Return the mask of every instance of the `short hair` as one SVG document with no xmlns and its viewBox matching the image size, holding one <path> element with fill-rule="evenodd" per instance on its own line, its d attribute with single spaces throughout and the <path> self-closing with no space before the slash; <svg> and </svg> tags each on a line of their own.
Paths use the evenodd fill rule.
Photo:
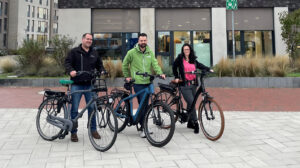
<svg viewBox="0 0 300 168">
<path fill-rule="evenodd" d="M 83 39 L 84 37 L 85 39 L 86 35 L 88 35 L 88 34 L 92 36 L 92 34 L 90 33 L 84 33 L 82 36 Z"/>
<path fill-rule="evenodd" d="M 141 36 L 146 37 L 147 37 L 147 34 L 145 33 L 139 33 L 138 36 L 138 40 Z"/>
</svg>

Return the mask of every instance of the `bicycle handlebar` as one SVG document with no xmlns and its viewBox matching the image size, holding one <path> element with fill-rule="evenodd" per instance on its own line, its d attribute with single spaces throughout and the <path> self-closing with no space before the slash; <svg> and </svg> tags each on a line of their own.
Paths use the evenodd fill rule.
<svg viewBox="0 0 300 168">
<path fill-rule="evenodd" d="M 144 77 L 150 77 L 150 79 L 153 78 L 153 79 L 157 77 L 161 78 L 162 80 L 161 75 L 152 75 L 146 72 L 144 73 L 136 72 L 136 75 L 142 75 Z"/>
<path fill-rule="evenodd" d="M 92 71 L 78 71 L 76 72 L 76 76 L 79 76 L 85 74 L 91 75 L 94 79 L 95 78 L 98 76 L 100 77 L 102 75 L 106 75 L 109 73 L 106 71 L 99 72 L 98 70 L 94 70 Z"/>
</svg>

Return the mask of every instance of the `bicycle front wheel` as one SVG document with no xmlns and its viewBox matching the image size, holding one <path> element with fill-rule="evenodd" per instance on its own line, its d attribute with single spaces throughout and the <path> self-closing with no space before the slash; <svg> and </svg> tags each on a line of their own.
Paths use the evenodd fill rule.
<svg viewBox="0 0 300 168">
<path fill-rule="evenodd" d="M 88 132 L 89 138 L 94 148 L 99 151 L 103 152 L 109 150 L 113 145 L 117 137 L 117 129 L 111 129 L 108 123 L 110 122 L 117 128 L 118 125 L 116 116 L 114 114 L 112 109 L 109 105 L 105 104 L 98 104 L 97 107 L 92 113 L 89 118 L 88 125 Z M 93 135 L 95 131 L 101 136 L 99 138 L 93 136 Z"/>
<path fill-rule="evenodd" d="M 118 103 L 124 98 L 125 98 L 126 95 L 122 95 L 115 97 L 112 104 L 111 104 L 113 109 L 116 113 L 115 114 L 117 118 L 118 124 L 118 126 L 116 127 L 112 124 L 114 123 L 109 122 L 109 125 L 111 129 L 117 128 L 119 133 L 120 132 L 123 131 L 126 127 L 128 122 L 129 122 L 128 114 L 130 114 L 130 105 L 129 101 L 123 101 L 118 108 L 117 110 L 117 107 Z"/>
<path fill-rule="evenodd" d="M 150 144 L 157 147 L 161 147 L 167 144 L 171 139 L 174 133 L 175 129 L 175 124 L 174 115 L 171 109 L 164 103 L 160 101 L 161 102 L 156 102 L 152 107 L 150 104 L 150 107 L 145 116 L 144 123 L 144 129 L 146 137 Z"/>
<path fill-rule="evenodd" d="M 210 140 L 215 141 L 219 139 L 222 135 L 224 130 L 225 124 L 224 116 L 223 112 L 221 108 L 218 104 L 214 99 L 209 98 L 208 97 L 207 102 L 203 103 L 203 100 L 201 103 L 199 107 L 198 113 L 198 117 L 200 124 L 200 126 L 206 138 L 207 138 Z"/>
<path fill-rule="evenodd" d="M 50 98 L 43 101 L 38 110 L 38 112 L 36 118 L 36 124 L 37 130 L 40 136 L 44 139 L 50 141 L 54 140 L 59 137 L 59 136 L 63 131 L 62 129 L 54 125 L 50 124 L 47 120 L 47 119 L 51 119 L 52 116 L 58 117 L 65 118 L 66 112 L 66 106 L 64 103 L 60 103 L 58 98 Z"/>
</svg>

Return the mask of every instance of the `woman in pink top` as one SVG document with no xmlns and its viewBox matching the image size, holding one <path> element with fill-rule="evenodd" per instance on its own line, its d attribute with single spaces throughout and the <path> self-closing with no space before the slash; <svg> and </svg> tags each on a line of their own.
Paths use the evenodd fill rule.
<svg viewBox="0 0 300 168">
<path fill-rule="evenodd" d="M 180 84 L 180 91 L 181 91 L 184 98 L 187 103 L 187 107 L 188 109 L 193 108 L 193 110 L 188 122 L 187 127 L 187 128 L 191 128 L 194 129 L 194 133 L 199 133 L 199 125 L 197 119 L 196 111 L 195 107 L 191 107 L 194 98 L 196 93 L 196 89 L 198 85 L 198 82 L 195 74 L 185 74 L 185 72 L 196 71 L 194 70 L 199 69 L 208 71 L 212 71 L 210 68 L 198 62 L 194 53 L 194 51 L 191 46 L 192 45 L 185 43 L 182 47 L 181 52 L 177 57 L 174 62 L 173 67 L 173 73 L 175 77 L 176 83 L 180 79 L 184 81 L 184 82 Z"/>
</svg>

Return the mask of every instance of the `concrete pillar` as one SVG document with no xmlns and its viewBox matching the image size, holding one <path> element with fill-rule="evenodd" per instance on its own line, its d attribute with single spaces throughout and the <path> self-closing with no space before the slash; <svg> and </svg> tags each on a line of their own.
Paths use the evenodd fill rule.
<svg viewBox="0 0 300 168">
<path fill-rule="evenodd" d="M 227 43 L 226 24 L 226 8 L 213 8 L 211 9 L 212 17 L 212 49 L 213 61 L 213 65 L 217 64 L 223 57 L 226 58 L 227 56 Z"/>
<path fill-rule="evenodd" d="M 141 8 L 140 11 L 140 32 L 142 33 L 147 33 L 148 45 L 153 52 L 155 52 L 155 8 Z"/>
<path fill-rule="evenodd" d="M 91 33 L 91 9 L 89 8 L 80 9 L 75 9 L 71 8 L 73 9 L 59 9 L 58 13 L 59 18 L 58 25 L 58 34 L 61 35 L 66 35 L 70 37 L 75 40 L 75 46 L 79 45 L 81 43 L 82 35 L 85 33 Z"/>
<path fill-rule="evenodd" d="M 281 34 L 282 33 L 281 26 L 279 19 L 279 13 L 286 11 L 288 12 L 288 7 L 274 7 L 274 26 L 275 42 L 275 53 L 277 56 L 281 56 L 289 54 L 286 51 L 287 46 L 286 45 L 283 40 Z"/>
</svg>

